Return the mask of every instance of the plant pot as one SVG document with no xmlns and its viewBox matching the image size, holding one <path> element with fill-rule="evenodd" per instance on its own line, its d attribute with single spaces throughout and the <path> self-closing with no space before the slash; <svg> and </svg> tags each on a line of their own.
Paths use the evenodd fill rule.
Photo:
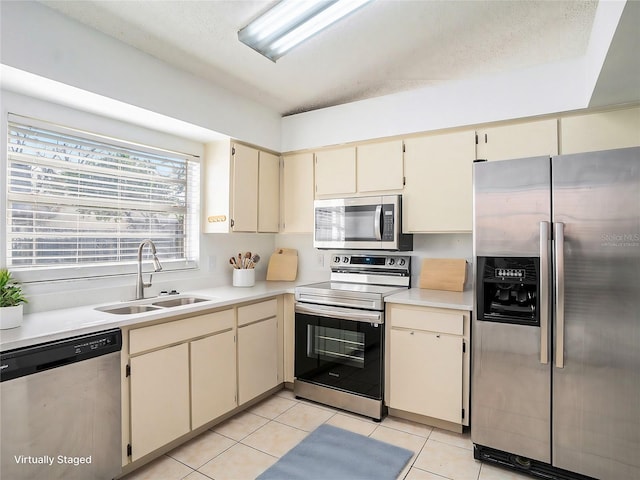
<svg viewBox="0 0 640 480">
<path fill-rule="evenodd" d="M 0 328 L 1 330 L 19 327 L 22 323 L 23 315 L 23 304 L 18 305 L 10 307 L 0 307 Z"/>
</svg>

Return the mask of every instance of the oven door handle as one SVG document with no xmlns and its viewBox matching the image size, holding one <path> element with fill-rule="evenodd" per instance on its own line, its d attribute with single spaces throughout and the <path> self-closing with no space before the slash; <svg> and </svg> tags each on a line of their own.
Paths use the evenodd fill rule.
<svg viewBox="0 0 640 480">
<path fill-rule="evenodd" d="M 349 320 L 375 324 L 380 324 L 384 323 L 383 312 L 365 311 L 345 308 L 295 303 L 295 313 L 320 316 L 330 318 Z"/>
</svg>

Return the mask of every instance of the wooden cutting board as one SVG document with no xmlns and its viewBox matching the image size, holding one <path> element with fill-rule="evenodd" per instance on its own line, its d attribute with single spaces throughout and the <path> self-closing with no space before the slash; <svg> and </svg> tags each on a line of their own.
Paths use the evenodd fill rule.
<svg viewBox="0 0 640 480">
<path fill-rule="evenodd" d="M 266 280 L 271 281 L 294 281 L 297 276 L 298 257 L 296 249 L 277 248 L 270 258 L 268 266 Z"/>
<path fill-rule="evenodd" d="M 462 259 L 445 259 L 427 258 L 423 259 L 419 281 L 420 288 L 463 292 L 466 275 L 466 260 Z"/>
</svg>

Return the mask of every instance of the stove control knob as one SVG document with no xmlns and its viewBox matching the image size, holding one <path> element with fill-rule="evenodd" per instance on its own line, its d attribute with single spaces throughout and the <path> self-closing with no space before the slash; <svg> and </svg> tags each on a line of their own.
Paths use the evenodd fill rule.
<svg viewBox="0 0 640 480">
<path fill-rule="evenodd" d="M 340 257 L 338 256 L 337 255 L 334 259 L 334 263 L 340 263 Z"/>
<path fill-rule="evenodd" d="M 399 259 L 398 263 L 400 266 L 404 266 L 406 262 L 406 260 L 402 258 L 400 259 Z"/>
<path fill-rule="evenodd" d="M 388 265 L 394 265 L 395 263 L 395 259 L 393 258 L 389 258 L 388 261 Z"/>
<path fill-rule="evenodd" d="M 347 256 L 343 257 L 343 262 L 345 263 L 349 263 L 349 257 L 345 257 Z"/>
</svg>

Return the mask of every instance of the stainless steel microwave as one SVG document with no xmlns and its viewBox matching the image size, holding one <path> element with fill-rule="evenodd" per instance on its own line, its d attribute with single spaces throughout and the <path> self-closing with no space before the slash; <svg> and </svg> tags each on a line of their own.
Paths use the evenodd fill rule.
<svg viewBox="0 0 640 480">
<path fill-rule="evenodd" d="M 314 247 L 322 249 L 356 249 L 409 251 L 413 249 L 413 234 L 402 234 L 402 195 L 382 196 L 318 200 L 314 201 Z"/>
</svg>

